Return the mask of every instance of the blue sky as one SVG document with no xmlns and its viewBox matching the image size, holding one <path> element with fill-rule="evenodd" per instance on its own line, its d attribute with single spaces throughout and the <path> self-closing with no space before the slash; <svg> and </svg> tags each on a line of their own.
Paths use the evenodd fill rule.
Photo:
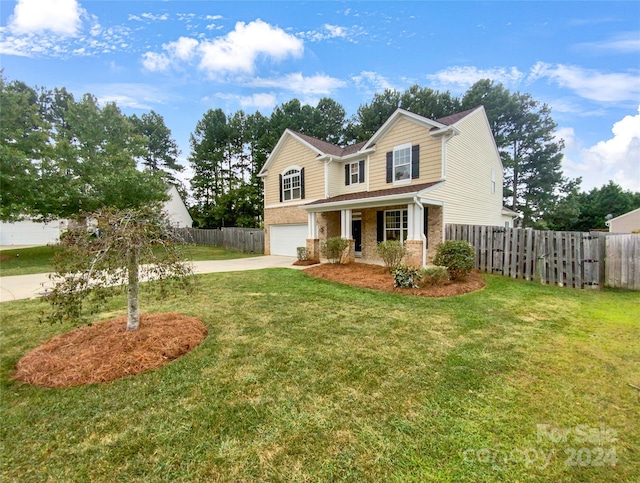
<svg viewBox="0 0 640 483">
<path fill-rule="evenodd" d="M 414 84 L 462 95 L 476 80 L 488 77 L 514 91 L 526 92 L 551 106 L 559 137 L 565 139 L 563 170 L 568 177 L 582 176 L 584 191 L 613 179 L 625 188 L 640 192 L 640 1 L 476 2 L 472 1 L 350 2 L 319 1 L 297 2 L 271 1 L 252 2 L 180 1 L 0 0 L 0 62 L 7 80 L 21 80 L 32 86 L 65 87 L 78 96 L 90 91 L 102 102 L 115 101 L 127 115 L 153 110 L 162 115 L 180 147 L 184 165 L 189 154 L 189 136 L 207 109 L 221 108 L 230 115 L 240 109 L 269 115 L 274 106 L 295 98 L 314 105 L 322 96 L 336 99 L 350 115 L 384 88 L 403 90 Z"/>
</svg>

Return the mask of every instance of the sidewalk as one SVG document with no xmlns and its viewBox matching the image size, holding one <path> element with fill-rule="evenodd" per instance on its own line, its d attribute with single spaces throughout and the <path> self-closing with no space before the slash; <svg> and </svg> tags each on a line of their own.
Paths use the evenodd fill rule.
<svg viewBox="0 0 640 483">
<path fill-rule="evenodd" d="M 282 268 L 301 269 L 306 267 L 294 266 L 297 257 L 273 256 L 269 255 L 257 257 L 215 261 L 199 261 L 193 262 L 194 274 L 199 274 L 236 271 L 255 270 L 267 268 Z M 27 299 L 41 296 L 51 284 L 48 273 L 0 277 L 0 303 L 14 300 Z"/>
</svg>

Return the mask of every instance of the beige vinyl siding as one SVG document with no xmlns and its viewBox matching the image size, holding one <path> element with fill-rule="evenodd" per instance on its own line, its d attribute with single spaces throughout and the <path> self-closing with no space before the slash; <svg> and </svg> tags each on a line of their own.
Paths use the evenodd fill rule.
<svg viewBox="0 0 640 483">
<path fill-rule="evenodd" d="M 610 233 L 632 233 L 635 231 L 640 230 L 640 209 L 636 209 L 636 210 L 629 212 L 614 219 L 610 220 Z"/>
<path fill-rule="evenodd" d="M 335 196 L 360 192 L 366 192 L 368 184 L 367 181 L 368 174 L 367 161 L 367 157 L 365 156 L 348 162 L 349 164 L 353 162 L 359 162 L 360 160 L 364 160 L 364 165 L 365 177 L 364 182 L 355 184 L 345 185 L 345 165 L 347 162 L 334 163 L 330 164 L 332 168 L 330 180 L 330 196 Z"/>
<path fill-rule="evenodd" d="M 446 180 L 443 186 L 424 194 L 429 199 L 444 201 L 444 223 L 496 225 L 503 226 L 502 205 L 503 172 L 499 157 L 487 122 L 483 110 L 477 110 L 455 125 L 460 130 L 460 134 L 450 139 L 447 144 Z M 496 191 L 492 194 L 492 168 L 495 172 Z"/>
<path fill-rule="evenodd" d="M 329 197 L 336 196 L 343 193 L 341 190 L 344 184 L 344 164 L 336 161 L 330 162 L 328 167 L 329 179 Z"/>
<path fill-rule="evenodd" d="M 324 166 L 323 162 L 316 160 L 318 154 L 293 137 L 290 136 L 286 139 L 285 144 L 279 152 L 277 157 L 268 170 L 268 174 L 265 178 L 265 206 L 272 206 L 280 203 L 280 197 L 279 176 L 287 168 L 291 166 L 297 166 L 301 168 L 305 168 L 305 200 L 312 201 L 317 199 L 324 198 Z M 302 200 L 293 200 L 289 202 L 283 202 L 282 206 L 293 203 L 299 202 Z"/>
<path fill-rule="evenodd" d="M 430 135 L 429 128 L 405 118 L 401 118 L 380 141 L 375 147 L 375 152 L 370 159 L 370 181 L 369 185 L 371 191 L 393 188 L 393 183 L 386 183 L 386 153 L 390 151 L 396 146 L 408 143 L 420 145 L 420 175 L 418 179 L 411 180 L 411 184 L 416 184 L 441 180 L 441 160 L 442 146 L 440 138 L 435 138 Z"/>
</svg>

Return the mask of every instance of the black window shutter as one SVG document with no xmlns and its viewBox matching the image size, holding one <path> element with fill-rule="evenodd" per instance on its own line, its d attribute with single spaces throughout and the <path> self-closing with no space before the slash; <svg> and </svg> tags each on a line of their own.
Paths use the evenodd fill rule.
<svg viewBox="0 0 640 483">
<path fill-rule="evenodd" d="M 416 179 L 419 178 L 419 160 L 420 146 L 415 144 L 412 148 L 412 179 Z"/>
<path fill-rule="evenodd" d="M 304 199 L 305 197 L 305 168 L 301 168 L 300 173 L 300 181 L 301 195 L 301 199 Z"/>
<path fill-rule="evenodd" d="M 393 152 L 387 152 L 386 155 L 386 182 L 390 184 L 393 180 Z"/>
<path fill-rule="evenodd" d="M 428 233 L 429 213 L 429 209 L 426 205 L 423 208 L 423 217 L 424 215 L 423 224 L 423 232 L 426 238 L 426 248 L 428 248 Z"/>
<path fill-rule="evenodd" d="M 283 177 L 281 173 L 279 176 L 279 186 L 280 202 L 284 201 L 283 200 Z"/>
<path fill-rule="evenodd" d="M 365 181 L 364 166 L 364 160 L 360 160 L 359 163 L 359 182 L 362 183 Z"/>
<path fill-rule="evenodd" d="M 383 241 L 384 241 L 384 211 L 377 211 L 377 242 L 379 243 Z"/>
<path fill-rule="evenodd" d="M 350 165 L 351 164 L 347 163 L 345 165 L 345 184 L 346 186 L 350 185 Z"/>
</svg>

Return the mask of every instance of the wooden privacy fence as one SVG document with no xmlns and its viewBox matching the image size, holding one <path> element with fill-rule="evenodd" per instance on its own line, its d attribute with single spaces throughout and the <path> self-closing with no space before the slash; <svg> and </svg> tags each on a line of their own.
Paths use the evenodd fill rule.
<svg viewBox="0 0 640 483">
<path fill-rule="evenodd" d="M 611 287 L 622 288 L 626 288 L 634 290 L 640 290 L 640 234 L 619 235 L 613 234 L 605 237 L 606 251 L 605 269 L 606 273 L 606 285 Z"/>
<path fill-rule="evenodd" d="M 256 228 L 248 228 L 226 227 L 225 228 L 213 229 L 181 228 L 185 242 L 203 245 L 221 246 L 225 248 L 238 250 L 247 253 L 264 253 L 264 230 Z"/>
<path fill-rule="evenodd" d="M 604 285 L 640 290 L 640 235 L 610 235 L 603 233 L 559 232 L 489 226 L 447 224 L 446 229 L 446 239 L 467 241 L 474 247 L 476 254 L 475 268 L 482 271 L 529 280 L 538 280 L 542 283 L 577 288 L 599 288 Z"/>
</svg>

